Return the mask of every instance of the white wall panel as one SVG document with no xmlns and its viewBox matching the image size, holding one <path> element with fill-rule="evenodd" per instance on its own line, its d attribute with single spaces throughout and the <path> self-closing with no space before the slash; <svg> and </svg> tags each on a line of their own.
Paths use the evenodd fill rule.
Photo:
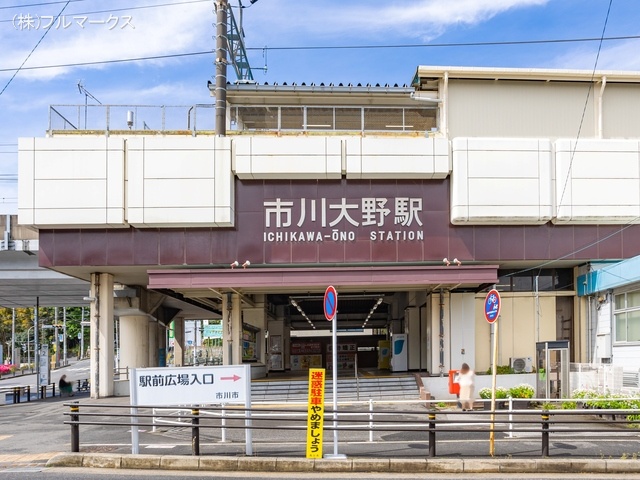
<svg viewBox="0 0 640 480">
<path fill-rule="evenodd" d="M 231 138 L 166 136 L 165 137 L 146 137 L 132 141 L 128 144 L 127 181 L 128 203 L 127 216 L 130 224 L 136 226 L 170 227 L 175 226 L 232 226 L 234 217 L 233 212 L 233 176 L 231 172 Z"/>
<path fill-rule="evenodd" d="M 412 138 L 400 137 L 380 137 L 366 136 L 361 139 L 361 158 L 359 162 L 362 170 L 353 172 L 349 169 L 354 164 L 357 169 L 358 161 L 347 163 L 347 178 L 362 178 L 366 179 L 379 178 L 420 178 L 424 179 L 445 178 L 449 175 L 450 171 L 448 140 L 443 138 L 436 138 L 416 137 Z"/>
<path fill-rule="evenodd" d="M 552 179 L 552 168 L 551 143 L 547 139 L 456 138 L 452 144 L 451 222 L 455 224 L 542 224 L 550 220 L 553 214 Z"/>
<path fill-rule="evenodd" d="M 214 216 L 218 225 L 233 226 L 233 213 L 235 209 L 234 198 L 235 200 L 235 189 L 234 191 L 235 179 L 231 167 L 232 159 L 231 155 L 232 149 L 232 143 L 229 138 L 221 137 L 215 137 L 215 152 L 214 175 L 215 182 L 214 199 L 214 208 L 217 213 Z M 221 213 L 226 211 L 226 214 Z"/>
<path fill-rule="evenodd" d="M 66 208 L 64 209 L 36 209 L 34 212 L 34 224 L 40 226 L 47 226 L 52 225 L 64 227 L 75 226 L 79 225 L 88 227 L 105 226 L 107 218 L 105 209 L 75 208 Z"/>
<path fill-rule="evenodd" d="M 109 226 L 116 227 L 124 225 L 124 140 L 120 138 L 112 138 L 101 136 L 92 136 L 80 137 L 70 136 L 24 139 L 20 143 L 23 180 L 21 186 L 23 193 L 19 201 L 23 214 L 21 221 L 40 227 L 54 226 L 58 228 L 89 226 Z"/>
<path fill-rule="evenodd" d="M 144 185 L 145 189 L 145 209 L 177 207 L 181 208 L 205 206 L 213 206 L 214 202 L 214 188 L 213 179 L 161 179 L 147 178 Z"/>
<path fill-rule="evenodd" d="M 234 142 L 234 160 L 235 174 L 241 179 L 320 179 L 341 178 L 342 170 L 342 146 L 340 138 L 320 136 L 282 137 L 235 137 Z"/>
<path fill-rule="evenodd" d="M 640 214 L 640 143 L 636 140 L 602 140 L 590 139 L 580 140 L 576 143 L 575 139 L 560 139 L 556 141 L 555 186 L 556 205 L 558 205 L 555 223 L 596 223 L 615 224 L 636 221 Z"/>
<path fill-rule="evenodd" d="M 34 175 L 35 177 L 34 167 L 35 149 L 34 151 L 35 138 L 18 138 L 18 223 L 26 225 L 34 225 Z"/>
<path fill-rule="evenodd" d="M 451 360 L 450 364 L 452 369 L 459 369 L 464 361 L 468 363 L 472 369 L 476 369 L 475 360 L 475 341 L 476 337 L 475 318 L 475 294 L 471 293 L 458 294 L 452 293 L 450 296 L 450 312 L 451 336 L 450 340 L 451 348 Z"/>
<path fill-rule="evenodd" d="M 133 137 L 126 140 L 126 147 L 126 201 L 127 207 L 125 212 L 127 223 L 134 225 L 144 225 L 144 213 L 143 209 L 144 203 L 144 147 L 145 137 Z"/>
<path fill-rule="evenodd" d="M 362 179 L 362 137 L 358 136 L 356 137 L 348 137 L 343 140 L 344 144 L 345 166 L 347 178 L 352 179 Z"/>
<path fill-rule="evenodd" d="M 39 206 L 36 210 L 63 210 L 74 205 L 76 209 L 92 209 L 97 210 L 105 208 L 106 192 L 106 185 L 103 179 L 56 179 L 52 180 L 35 180 L 35 204 Z"/>
</svg>

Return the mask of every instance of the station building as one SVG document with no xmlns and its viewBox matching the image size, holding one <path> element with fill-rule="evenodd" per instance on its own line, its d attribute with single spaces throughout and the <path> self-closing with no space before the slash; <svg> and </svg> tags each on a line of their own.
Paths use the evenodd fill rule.
<svg viewBox="0 0 640 480">
<path fill-rule="evenodd" d="M 498 366 L 535 357 L 537 342 L 569 341 L 571 362 L 615 362 L 611 352 L 593 330 L 597 322 L 591 292 L 579 291 L 578 276 L 591 274 L 595 267 L 640 255 L 640 72 L 443 67 L 419 66 L 409 85 L 293 84 L 233 83 L 226 87 L 226 134 L 214 134 L 211 108 L 83 106 L 50 108 L 50 126 L 44 137 L 19 139 L 19 223 L 39 230 L 39 265 L 90 282 L 92 345 L 92 395 L 105 397 L 118 392 L 113 376 L 115 328 L 117 324 L 121 368 L 163 365 L 168 324 L 175 325 L 176 363 L 181 364 L 185 319 L 222 318 L 224 364 L 252 363 L 254 376 L 317 365 L 332 368 L 326 338 L 316 334 L 331 327 L 324 317 L 322 299 L 329 284 L 338 291 L 339 368 L 378 368 L 388 348 L 391 369 L 442 375 L 466 362 L 479 372 L 491 368 L 493 334 L 497 334 Z M 491 326 L 483 313 L 486 292 L 495 286 L 502 296 L 501 318 Z"/>
</svg>

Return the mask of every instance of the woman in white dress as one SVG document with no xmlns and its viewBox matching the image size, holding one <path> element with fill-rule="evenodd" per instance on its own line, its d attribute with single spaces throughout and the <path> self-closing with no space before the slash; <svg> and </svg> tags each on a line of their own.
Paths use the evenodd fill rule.
<svg viewBox="0 0 640 480">
<path fill-rule="evenodd" d="M 462 410 L 464 411 L 473 409 L 474 397 L 474 387 L 475 375 L 467 363 L 463 363 L 459 372 L 458 378 L 458 382 L 460 386 L 460 392 L 459 397 Z"/>
</svg>

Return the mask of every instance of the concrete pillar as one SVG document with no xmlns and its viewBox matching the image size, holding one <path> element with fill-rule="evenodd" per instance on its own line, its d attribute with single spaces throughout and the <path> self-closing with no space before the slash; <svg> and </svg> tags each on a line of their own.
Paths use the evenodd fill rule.
<svg viewBox="0 0 640 480">
<path fill-rule="evenodd" d="M 113 275 L 104 273 L 92 273 L 90 295 L 94 299 L 91 303 L 90 308 L 91 353 L 90 370 L 91 398 L 99 398 L 112 396 L 114 392 L 114 349 L 114 326 Z"/>
<path fill-rule="evenodd" d="M 158 367 L 158 350 L 159 346 L 158 337 L 159 333 L 158 322 L 153 320 L 149 319 L 148 324 L 148 365 L 152 367 Z"/>
<path fill-rule="evenodd" d="M 231 323 L 231 312 L 232 304 L 230 294 L 222 295 L 222 317 L 223 339 L 223 365 L 232 365 L 231 358 L 232 345 L 231 330 L 232 330 Z"/>
<path fill-rule="evenodd" d="M 237 294 L 227 294 L 222 297 L 223 317 L 222 316 L 223 334 L 223 365 L 238 365 L 242 363 L 242 334 L 241 305 L 240 296 Z"/>
<path fill-rule="evenodd" d="M 177 317 L 173 320 L 174 324 L 174 366 L 184 366 L 184 350 L 185 330 L 184 326 L 185 322 L 183 317 Z"/>
<path fill-rule="evenodd" d="M 126 316 L 120 316 L 120 364 L 121 368 L 141 368 L 153 366 L 149 364 L 149 317 L 146 315 L 128 315 Z"/>
<path fill-rule="evenodd" d="M 240 296 L 237 294 L 232 294 L 232 309 L 231 313 L 232 331 L 232 365 L 238 365 L 242 364 L 242 327 L 241 304 Z"/>
<path fill-rule="evenodd" d="M 158 322 L 158 366 L 167 366 L 167 334 L 168 330 L 166 326 Z"/>
</svg>

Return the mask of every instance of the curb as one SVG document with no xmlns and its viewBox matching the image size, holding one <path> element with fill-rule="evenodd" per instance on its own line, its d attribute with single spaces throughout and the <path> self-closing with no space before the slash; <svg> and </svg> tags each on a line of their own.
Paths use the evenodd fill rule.
<svg viewBox="0 0 640 480">
<path fill-rule="evenodd" d="M 277 457 L 201 457 L 177 455 L 149 455 L 84 453 L 63 453 L 52 458 L 47 462 L 46 467 L 77 467 L 192 471 L 292 472 L 351 472 L 392 473 L 575 473 L 640 473 L 640 460 L 603 459 L 513 459 L 481 459 L 477 458 L 461 459 L 389 459 L 350 458 L 333 460 Z"/>
</svg>

